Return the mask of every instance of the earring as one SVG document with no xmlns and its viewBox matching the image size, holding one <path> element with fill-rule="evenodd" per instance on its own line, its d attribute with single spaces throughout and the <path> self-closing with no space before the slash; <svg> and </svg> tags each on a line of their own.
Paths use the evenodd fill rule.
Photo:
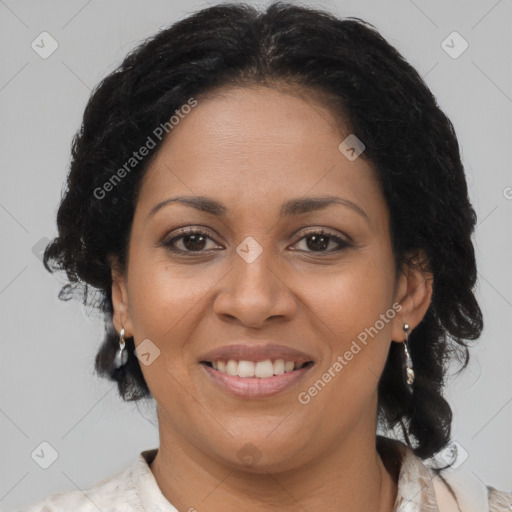
<svg viewBox="0 0 512 512">
<path fill-rule="evenodd" d="M 125 349 L 125 339 L 124 337 L 125 331 L 123 327 L 120 332 L 119 346 L 116 352 L 114 360 L 114 367 L 117 369 L 125 365 L 128 359 L 128 353 Z"/>
<path fill-rule="evenodd" d="M 414 373 L 412 359 L 409 352 L 408 347 L 409 332 L 410 326 L 406 322 L 403 326 L 403 330 L 405 331 L 406 337 L 403 343 L 404 349 L 405 361 L 403 365 L 405 369 L 405 378 L 407 386 L 409 391 L 412 392 L 415 375 Z"/>
</svg>

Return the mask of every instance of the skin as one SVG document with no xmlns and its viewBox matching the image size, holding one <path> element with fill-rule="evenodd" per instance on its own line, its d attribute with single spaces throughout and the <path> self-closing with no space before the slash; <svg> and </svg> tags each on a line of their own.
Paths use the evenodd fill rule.
<svg viewBox="0 0 512 512">
<path fill-rule="evenodd" d="M 377 418 L 377 387 L 391 343 L 405 340 L 404 322 L 413 328 L 422 320 L 432 297 L 431 277 L 414 268 L 395 274 L 387 206 L 371 165 L 361 157 L 351 162 L 337 148 L 350 131 L 339 126 L 332 112 L 322 102 L 290 89 L 257 86 L 221 90 L 201 101 L 173 130 L 154 158 L 142 183 L 131 229 L 127 269 L 121 269 L 112 261 L 114 325 L 134 338 L 136 346 L 147 338 L 159 348 L 161 354 L 149 365 L 140 365 L 158 408 L 160 447 L 151 469 L 164 496 L 180 511 L 294 511 L 359 510 L 392 511 L 398 486 L 384 467 L 375 445 Z M 230 396 L 212 384 L 197 361 L 206 351 L 226 344 L 266 340 L 300 349 L 313 357 L 315 364 L 299 385 L 272 398 L 251 400 Z M 396 302 L 403 309 L 305 406 L 296 397 L 319 379 L 362 331 L 375 323 Z M 350 200 L 364 210 L 367 217 L 341 204 L 281 219 L 278 211 L 285 200 L 307 196 L 317 197 L 331 195 Z M 168 204 L 153 215 L 147 215 L 157 203 L 178 195 L 208 196 L 222 203 L 229 211 L 221 218 L 178 203 Z M 190 254 L 180 255 L 161 245 L 184 226 L 204 228 L 209 236 L 196 254 L 182 237 L 174 245 Z M 330 238 L 328 249 L 316 249 L 305 237 L 321 228 L 350 242 L 335 253 L 338 244 Z M 254 238 L 264 250 L 256 260 L 248 264 L 235 250 L 248 235 Z M 250 468 L 236 454 L 249 442 L 259 457 Z"/>
</svg>

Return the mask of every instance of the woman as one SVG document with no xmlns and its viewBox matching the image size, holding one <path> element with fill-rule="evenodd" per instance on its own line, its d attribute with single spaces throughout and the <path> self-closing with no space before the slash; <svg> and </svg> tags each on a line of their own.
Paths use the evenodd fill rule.
<svg viewBox="0 0 512 512">
<path fill-rule="evenodd" d="M 46 249 L 44 261 L 49 271 L 65 270 L 70 281 L 62 295 L 100 290 L 108 331 L 95 363 L 99 373 L 115 380 L 125 401 L 153 396 L 158 408 L 160 447 L 142 452 L 132 466 L 86 490 L 52 494 L 26 511 L 102 510 L 217 511 L 366 510 L 370 511 L 510 511 L 512 496 L 441 466 L 434 456 L 450 449 L 451 408 L 442 394 L 447 365 L 454 358 L 468 362 L 466 341 L 480 337 L 482 314 L 473 292 L 477 275 L 471 235 L 476 224 L 453 127 L 416 71 L 369 24 L 357 19 L 340 20 L 324 12 L 278 3 L 261 13 L 246 5 L 225 4 L 203 10 L 146 40 L 95 90 L 85 110 L 83 124 L 74 141 L 68 187 L 58 213 L 59 236 Z M 402 428 L 404 441 L 377 435 L 377 426 Z"/>
</svg>

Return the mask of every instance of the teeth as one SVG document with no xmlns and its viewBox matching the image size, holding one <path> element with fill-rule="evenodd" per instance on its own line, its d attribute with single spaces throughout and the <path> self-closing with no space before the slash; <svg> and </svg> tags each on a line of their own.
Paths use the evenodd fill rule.
<svg viewBox="0 0 512 512">
<path fill-rule="evenodd" d="M 260 363 L 255 364 L 254 362 L 250 361 L 240 361 L 238 364 L 238 373 L 237 371 L 238 376 L 243 377 L 254 377 L 255 373 L 255 366 L 257 367 Z"/>
<path fill-rule="evenodd" d="M 264 361 L 260 361 L 256 363 L 254 375 L 258 378 L 268 378 L 273 376 L 273 365 L 271 360 L 266 360 Z M 240 373 L 239 376 L 241 376 Z"/>
<path fill-rule="evenodd" d="M 237 362 L 233 360 L 229 360 L 227 363 L 226 368 L 226 373 L 229 375 L 233 376 L 237 376 L 238 374 L 238 366 L 239 366 Z"/>
<path fill-rule="evenodd" d="M 285 373 L 285 363 L 283 359 L 279 359 L 273 362 L 273 372 L 275 375 L 279 375 Z"/>
<path fill-rule="evenodd" d="M 269 359 L 256 362 L 244 360 L 239 361 L 233 360 L 224 361 L 220 360 L 211 363 L 213 368 L 223 373 L 233 376 L 238 376 L 244 378 L 268 378 L 274 375 L 280 375 L 301 368 L 304 364 L 291 361 L 286 361 L 282 359 L 278 359 L 274 361 Z"/>
</svg>

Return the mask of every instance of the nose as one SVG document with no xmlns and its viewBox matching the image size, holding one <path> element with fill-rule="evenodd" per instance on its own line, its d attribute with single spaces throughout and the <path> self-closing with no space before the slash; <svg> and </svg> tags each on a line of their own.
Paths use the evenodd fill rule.
<svg viewBox="0 0 512 512">
<path fill-rule="evenodd" d="M 255 328 L 260 328 L 266 325 L 271 319 L 284 321 L 292 319 L 297 310 L 297 299 L 293 292 L 291 275 L 283 269 L 287 262 L 278 262 L 272 249 L 266 247 L 256 259 L 246 259 L 233 250 L 232 268 L 221 282 L 222 288 L 216 296 L 214 304 L 214 312 L 225 321 L 237 322 L 244 326 Z"/>
</svg>

